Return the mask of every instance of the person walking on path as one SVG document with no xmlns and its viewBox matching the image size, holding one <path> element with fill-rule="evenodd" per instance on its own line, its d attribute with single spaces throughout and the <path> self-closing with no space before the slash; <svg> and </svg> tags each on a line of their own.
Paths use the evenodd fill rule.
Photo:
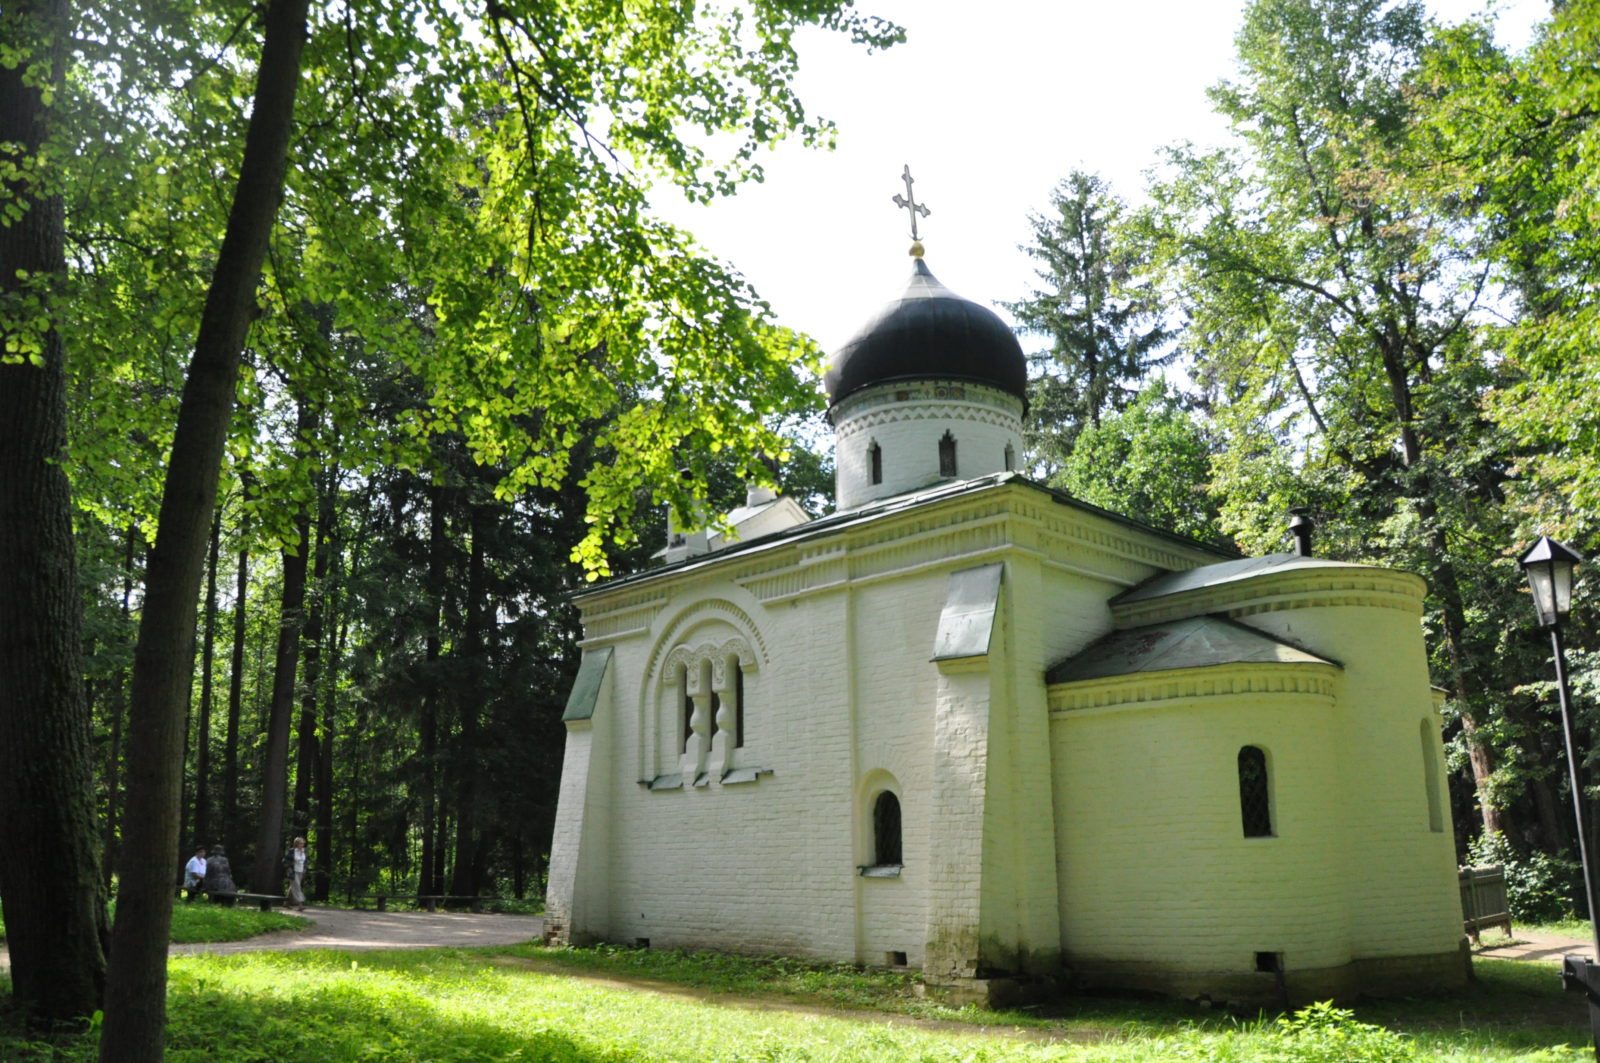
<svg viewBox="0 0 1600 1063">
<path fill-rule="evenodd" d="M 201 891 L 207 868 L 207 851 L 203 846 L 197 848 L 194 855 L 190 858 L 185 866 L 184 888 L 187 892 L 186 900 L 191 901 Z"/>
<path fill-rule="evenodd" d="M 305 909 L 305 897 L 303 891 L 304 876 L 307 868 L 307 857 L 306 842 L 303 837 L 295 837 L 291 847 L 286 853 L 284 859 L 284 870 L 288 880 L 288 891 L 286 908 Z"/>
</svg>

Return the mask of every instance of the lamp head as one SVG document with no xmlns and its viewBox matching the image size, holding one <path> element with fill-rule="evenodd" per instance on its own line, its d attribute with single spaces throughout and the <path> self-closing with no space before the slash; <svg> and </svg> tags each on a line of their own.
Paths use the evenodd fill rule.
<svg viewBox="0 0 1600 1063">
<path fill-rule="evenodd" d="M 1573 576 L 1574 569 L 1584 558 L 1563 544 L 1547 536 L 1542 536 L 1523 556 L 1519 562 L 1528 578 L 1539 623 L 1542 628 L 1550 628 L 1559 624 L 1570 611 Z"/>
</svg>

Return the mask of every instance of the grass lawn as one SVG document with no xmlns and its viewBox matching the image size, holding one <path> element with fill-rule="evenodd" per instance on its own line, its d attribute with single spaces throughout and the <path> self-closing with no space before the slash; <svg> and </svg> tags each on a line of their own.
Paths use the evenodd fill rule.
<svg viewBox="0 0 1600 1063">
<path fill-rule="evenodd" d="M 275 913 L 263 913 L 254 909 L 232 908 L 198 901 L 191 903 L 174 903 L 170 940 L 175 943 L 207 943 L 243 940 L 268 931 L 294 929 L 307 925 L 310 921 L 304 918 Z M 4 942 L 5 932 L 3 918 L 0 918 L 0 942 Z"/>
<path fill-rule="evenodd" d="M 169 1061 L 179 1063 L 264 1063 L 285 1060 L 469 1063 L 512 1060 L 581 1063 L 975 1063 L 1190 1061 L 1197 1063 L 1521 1060 L 1572 1063 L 1593 1058 L 1583 1003 L 1562 991 L 1553 966 L 1479 960 L 1477 984 L 1451 997 L 1363 1006 L 1351 1014 L 1316 1008 L 1296 1020 L 1242 1019 L 1183 1005 L 1103 997 L 1077 997 L 1048 1013 L 944 1009 L 914 997 L 913 980 L 902 974 L 711 955 L 613 949 L 558 950 L 529 945 L 504 948 L 347 953 L 330 951 L 175 957 L 171 963 Z M 0 1027 L 0 1059 L 22 1063 L 75 1063 L 95 1058 L 92 1034 L 35 1044 L 15 1036 L 14 1027 Z"/>
</svg>

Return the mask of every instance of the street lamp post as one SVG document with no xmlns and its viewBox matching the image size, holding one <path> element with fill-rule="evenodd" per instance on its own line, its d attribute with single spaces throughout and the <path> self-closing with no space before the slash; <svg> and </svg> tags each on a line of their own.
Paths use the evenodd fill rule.
<svg viewBox="0 0 1600 1063">
<path fill-rule="evenodd" d="M 1596 1057 L 1600 1062 L 1600 922 L 1595 918 L 1600 912 L 1596 891 L 1596 878 L 1588 850 L 1588 833 L 1574 727 L 1561 626 L 1570 609 L 1574 568 L 1584 560 L 1574 550 L 1544 535 L 1524 555 L 1520 561 L 1529 581 L 1539 625 L 1549 631 L 1551 636 L 1571 793 L 1576 821 L 1579 855 L 1583 871 L 1588 912 L 1595 943 L 1595 959 L 1573 954 L 1564 958 L 1563 983 L 1568 990 L 1584 992 L 1588 1000 Z"/>
</svg>

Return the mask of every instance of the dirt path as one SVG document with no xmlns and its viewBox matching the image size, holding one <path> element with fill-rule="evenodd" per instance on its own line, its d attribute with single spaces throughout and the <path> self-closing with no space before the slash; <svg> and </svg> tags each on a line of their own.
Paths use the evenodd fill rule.
<svg viewBox="0 0 1600 1063">
<path fill-rule="evenodd" d="M 542 917 L 454 912 L 382 912 L 310 907 L 301 914 L 313 922 L 308 928 L 292 931 L 277 931 L 235 942 L 170 945 L 169 954 L 225 954 L 262 950 L 338 949 L 357 950 L 437 947 L 469 947 L 514 944 L 542 937 L 544 922 Z M 0 948 L 0 969 L 9 970 L 9 954 Z"/>
<path fill-rule="evenodd" d="M 1473 949 L 1474 957 L 1497 959 L 1511 959 L 1559 964 L 1565 955 L 1579 953 L 1593 958 L 1595 954 L 1594 942 L 1591 938 L 1535 932 L 1519 928 L 1509 937 L 1497 933 L 1485 934 L 1480 945 Z"/>
</svg>

